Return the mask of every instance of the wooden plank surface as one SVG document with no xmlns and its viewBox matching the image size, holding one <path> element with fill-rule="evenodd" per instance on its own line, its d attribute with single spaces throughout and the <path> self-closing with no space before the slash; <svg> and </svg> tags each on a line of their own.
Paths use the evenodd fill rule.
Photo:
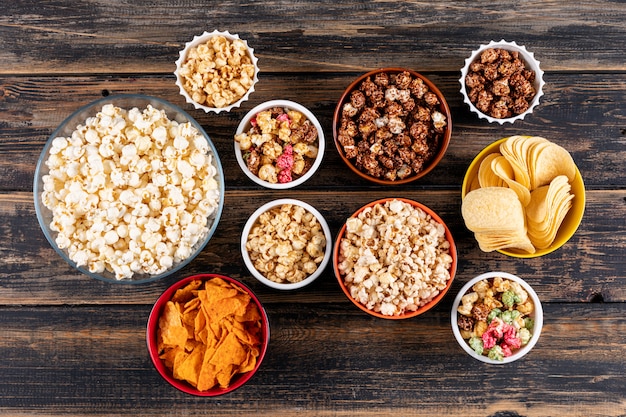
<svg viewBox="0 0 626 417">
<path fill-rule="evenodd" d="M 376 199 L 396 195 L 420 201 L 437 212 L 451 229 L 459 255 L 457 280 L 452 289 L 453 293 L 472 277 L 488 270 L 505 270 L 529 280 L 542 299 L 548 302 L 589 302 L 600 296 L 606 302 L 626 302 L 626 288 L 623 270 L 626 253 L 626 225 L 622 221 L 626 216 L 626 191 L 589 191 L 584 221 L 578 231 L 564 247 L 553 253 L 540 258 L 521 260 L 494 253 L 482 253 L 460 217 L 460 193 L 456 191 L 407 190 L 397 194 L 381 191 L 351 191 L 349 199 L 338 198 L 336 193 L 327 191 L 309 191 L 273 192 L 270 196 L 264 191 L 228 191 L 224 202 L 229 211 L 221 219 L 215 235 L 196 260 L 170 278 L 154 283 L 136 286 L 103 284 L 75 271 L 54 252 L 39 229 L 32 204 L 32 193 L 0 194 L 0 234 L 5 237 L 0 242 L 0 253 L 3 259 L 2 280 L 4 288 L 0 293 L 0 305 L 127 304 L 151 304 L 166 287 L 182 277 L 195 273 L 223 273 L 242 280 L 273 302 L 337 302 L 345 301 L 330 266 L 316 284 L 299 291 L 286 294 L 265 288 L 246 271 L 239 250 L 239 236 L 248 217 L 261 205 L 276 198 L 290 197 L 300 199 L 313 205 L 326 217 L 334 237 L 345 220 L 360 206 Z"/>
<path fill-rule="evenodd" d="M 0 3 L 0 350 L 0 416 L 249 416 L 487 416 L 491 417 L 626 416 L 626 159 L 626 3 L 618 0 L 491 2 L 467 1 L 432 2 L 410 1 L 225 1 L 23 0 Z M 216 146 L 225 172 L 227 209 L 212 240 L 192 263 L 170 278 L 144 285 L 112 285 L 93 280 L 71 269 L 50 247 L 37 223 L 32 192 L 34 171 L 42 148 L 55 128 L 77 108 L 101 97 L 123 93 L 155 95 L 182 107 L 204 127 Z M 410 197 L 436 210 L 449 226 L 457 243 L 459 258 L 457 277 L 448 295 L 432 311 L 414 319 L 397 322 L 372 318 L 355 308 L 341 292 L 331 267 L 307 289 L 285 293 L 264 287 L 248 273 L 239 254 L 239 237 L 246 219 L 261 204 L 279 197 L 299 198 L 314 205 L 327 219 L 334 237 L 350 213 L 371 200 L 390 196 Z M 558 251 L 537 259 L 519 259 L 481 251 L 460 217 L 460 186 L 472 157 L 494 140 L 515 134 L 543 135 L 569 149 L 581 172 L 588 192 L 584 218 L 574 237 Z M 258 294 L 270 317 L 271 341 L 263 366 L 248 384 L 229 395 L 213 399 L 191 397 L 167 385 L 152 367 L 145 344 L 145 326 L 153 302 L 170 285 L 185 275 L 217 271 L 245 282 Z M 368 184 L 344 167 L 332 143 L 332 116 L 344 88 L 361 73 L 383 66 L 405 66 L 425 74 L 441 89 L 452 110 L 453 134 L 448 152 L 435 170 L 416 183 L 389 188 Z M 520 275 L 532 284 L 544 304 L 545 324 L 539 343 L 526 358 L 505 366 L 487 366 L 468 357 L 455 342 L 449 323 L 452 300 L 463 284 L 478 273 L 497 269 Z M 310 108 L 320 119 L 328 145 L 322 167 L 310 181 L 292 191 L 269 191 L 252 184 L 236 166 L 232 136 L 242 116 L 257 103 L 276 98 L 293 99 Z M 463 104 L 458 80 L 465 58 L 481 44 L 505 38 L 527 46 L 546 70 L 544 96 L 534 113 L 523 121 L 501 126 L 480 120 Z M 207 114 L 187 106 L 174 83 L 174 63 L 182 46 L 194 36 L 212 29 L 228 30 L 249 41 L 259 59 L 260 81 L 247 103 L 227 114 Z"/>
<path fill-rule="evenodd" d="M 322 124 L 327 144 L 323 165 L 313 179 L 302 187 L 312 189 L 345 187 L 359 189 L 375 187 L 351 173 L 342 163 L 334 146 L 332 134 L 333 113 L 343 91 L 360 73 L 338 74 L 309 74 L 305 76 L 286 74 L 261 75 L 262 80 L 248 102 L 226 115 L 206 114 L 187 105 L 174 84 L 174 76 L 148 76 L 23 77 L 0 77 L 0 89 L 4 91 L 4 99 L 0 93 L 1 149 L 6 158 L 0 158 L 0 177 L 8 179 L 0 183 L 0 190 L 31 190 L 34 170 L 44 144 L 62 121 L 80 107 L 107 95 L 138 93 L 160 97 L 182 107 L 203 126 L 215 144 L 223 165 L 232 169 L 225 169 L 227 189 L 253 188 L 254 184 L 237 168 L 233 146 L 233 136 L 240 119 L 256 104 L 277 98 L 297 101 L 311 109 Z M 491 124 L 477 118 L 462 101 L 458 74 L 426 74 L 440 89 L 451 107 L 453 131 L 450 147 L 441 163 L 433 172 L 417 182 L 397 189 L 431 187 L 459 188 L 466 170 L 473 157 L 486 145 L 500 138 L 516 134 L 529 134 L 543 136 L 560 144 L 570 151 L 584 178 L 586 187 L 612 189 L 615 185 L 626 183 L 626 173 L 623 168 L 626 152 L 626 72 L 613 74 L 578 74 L 564 73 L 548 74 L 546 92 L 535 113 L 512 125 Z M 72 97 L 62 101 L 60 97 Z"/>
<path fill-rule="evenodd" d="M 505 38 L 529 45 L 546 68 L 552 71 L 605 70 L 624 70 L 622 54 L 626 47 L 623 3 L 619 1 L 580 1 L 573 4 L 561 1 L 535 1 L 470 2 L 461 0 L 445 2 L 397 1 L 263 1 L 152 1 L 148 4 L 118 0 L 63 2 L 29 0 L 17 2 L 5 2 L 0 20 L 0 73 L 22 74 L 145 73 L 173 72 L 177 53 L 188 40 L 206 30 L 228 30 L 248 40 L 258 55 L 262 71 L 299 72 L 321 71 L 328 72 L 362 71 L 391 64 L 412 67 L 422 71 L 455 71 L 461 68 L 464 59 L 481 43 Z"/>
<path fill-rule="evenodd" d="M 303 415 L 420 416 L 510 415 L 534 417 L 553 415 L 615 415 L 626 406 L 623 400 L 623 347 L 626 342 L 626 311 L 623 303 L 582 305 L 550 303 L 546 307 L 547 321 L 540 341 L 527 358 L 506 366 L 489 366 L 477 361 L 471 361 L 456 343 L 448 326 L 449 314 L 441 310 L 407 321 L 383 321 L 372 318 L 344 303 L 302 305 L 265 303 L 272 327 L 272 342 L 262 367 L 247 385 L 223 398 L 199 399 L 180 392 L 162 381 L 149 362 L 143 336 L 149 306 L 112 306 L 105 312 L 94 306 L 58 308 L 0 308 L 0 319 L 4 326 L 4 336 L 0 341 L 0 355 L 13 366 L 4 370 L 2 378 L 0 411 L 12 415 L 44 415 L 46 410 L 74 415 L 118 415 L 135 409 L 138 415 Z M 591 336 L 598 343 L 588 344 Z"/>
</svg>

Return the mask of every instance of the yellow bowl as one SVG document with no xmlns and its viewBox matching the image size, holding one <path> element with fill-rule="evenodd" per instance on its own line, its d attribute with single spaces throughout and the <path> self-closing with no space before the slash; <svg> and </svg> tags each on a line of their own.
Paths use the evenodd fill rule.
<svg viewBox="0 0 626 417">
<path fill-rule="evenodd" d="M 550 246 L 544 249 L 539 249 L 534 253 L 529 253 L 515 249 L 501 249 L 497 252 L 513 257 L 520 258 L 533 258 L 542 256 L 550 253 L 562 247 L 574 234 L 578 228 L 582 220 L 585 208 L 586 200 L 585 188 L 583 179 L 577 166 L 574 180 L 571 184 L 571 191 L 574 195 L 571 208 L 561 224 L 555 239 Z M 473 160 L 470 164 L 464 178 L 462 186 L 462 199 L 471 189 L 472 185 L 476 180 L 480 164 L 487 155 L 498 152 L 501 144 L 509 138 L 503 138 L 492 143 L 484 148 Z"/>
</svg>

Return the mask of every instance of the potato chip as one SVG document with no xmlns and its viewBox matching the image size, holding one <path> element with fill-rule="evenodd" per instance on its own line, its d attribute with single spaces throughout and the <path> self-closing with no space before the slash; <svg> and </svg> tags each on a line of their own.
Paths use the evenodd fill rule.
<svg viewBox="0 0 626 417">
<path fill-rule="evenodd" d="M 497 176 L 510 188 L 516 193 L 520 201 L 524 207 L 530 202 L 530 190 L 522 184 L 516 181 L 514 175 L 514 171 L 508 160 L 502 156 L 498 156 L 492 160 L 491 164 L 493 173 Z"/>
<path fill-rule="evenodd" d="M 174 378 L 186 381 L 201 392 L 216 387 L 227 388 L 234 376 L 254 369 L 261 350 L 261 314 L 248 293 L 221 278 L 216 277 L 206 281 L 195 280 L 177 291 L 166 304 L 159 320 L 158 338 L 159 356 L 172 372 Z"/>
<path fill-rule="evenodd" d="M 533 254 L 534 248 L 527 234 L 524 211 L 521 203 L 516 193 L 512 189 L 503 187 L 487 187 L 472 191 L 465 196 L 462 203 L 462 215 L 468 228 L 473 232 L 481 250 L 488 252 L 504 248 L 517 248 Z"/>
<path fill-rule="evenodd" d="M 462 211 L 466 225 L 474 234 L 482 251 L 489 251 L 503 249 L 517 249 L 530 253 L 535 253 L 537 249 L 547 249 L 555 240 L 560 226 L 572 205 L 571 183 L 577 174 L 577 168 L 569 152 L 560 146 L 540 136 L 510 136 L 499 145 L 499 151 L 486 155 L 481 162 L 477 173 L 464 197 Z M 476 195 L 475 192 L 483 189 L 488 190 Z"/>
<path fill-rule="evenodd" d="M 474 232 L 497 231 L 516 231 L 525 228 L 524 215 L 524 210 L 515 192 L 509 188 L 499 187 L 487 187 L 472 191 L 466 195 L 462 202 L 462 215 L 468 228 Z"/>
<path fill-rule="evenodd" d="M 530 176 L 528 172 L 525 155 L 524 140 L 525 136 L 512 136 L 500 145 L 500 152 L 509 162 L 514 171 L 515 175 L 514 179 L 525 187 L 530 189 Z"/>
<path fill-rule="evenodd" d="M 496 236 L 485 233 L 476 233 L 475 237 L 482 251 L 487 252 L 505 248 L 510 249 L 518 249 L 530 253 L 534 253 L 536 249 L 525 231 L 520 230 L 516 233 L 513 233 L 505 237 Z"/>
<path fill-rule="evenodd" d="M 488 187 L 500 187 L 506 184 L 503 179 L 494 172 L 492 164 L 492 161 L 497 158 L 502 156 L 501 154 L 497 153 L 486 155 L 479 167 L 477 179 L 481 188 Z"/>
<path fill-rule="evenodd" d="M 571 187 L 566 176 L 562 175 L 557 177 L 547 186 L 543 186 L 534 190 L 531 196 L 531 202 L 527 208 L 528 228 L 528 234 L 534 246 L 540 249 L 548 247 L 555 239 L 560 225 L 571 207 L 574 196 L 570 191 Z"/>
<path fill-rule="evenodd" d="M 569 182 L 573 181 L 576 174 L 576 166 L 569 152 L 559 145 L 549 142 L 534 145 L 528 157 L 529 172 L 531 181 L 531 190 L 541 186 L 549 184 L 554 178 L 560 175 L 566 176 Z"/>
</svg>

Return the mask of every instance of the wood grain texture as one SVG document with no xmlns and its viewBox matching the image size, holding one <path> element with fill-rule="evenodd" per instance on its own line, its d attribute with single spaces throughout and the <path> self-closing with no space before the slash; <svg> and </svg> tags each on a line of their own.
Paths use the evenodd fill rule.
<svg viewBox="0 0 626 417">
<path fill-rule="evenodd" d="M 289 73 L 261 75 L 261 81 L 248 102 L 226 115 L 205 114 L 186 104 L 175 86 L 173 76 L 90 77 L 0 77 L 0 114 L 0 148 L 6 157 L 0 159 L 0 176 L 7 179 L 0 183 L 0 190 L 32 190 L 32 179 L 37 161 L 45 143 L 62 121 L 80 107 L 107 95 L 138 93 L 160 97 L 182 107 L 203 126 L 215 145 L 225 170 L 227 188 L 250 188 L 253 184 L 237 167 L 233 147 L 233 136 L 241 118 L 254 106 L 265 101 L 278 98 L 297 101 L 311 109 L 322 123 L 327 145 L 323 165 L 313 179 L 302 187 L 314 189 L 342 187 L 360 189 L 373 186 L 352 173 L 343 165 L 333 144 L 333 114 L 343 91 L 359 74 L 308 74 L 303 76 Z M 441 188 L 460 188 L 465 171 L 473 158 L 484 146 L 500 138 L 521 133 L 542 136 L 561 144 L 571 152 L 589 189 L 609 189 L 626 182 L 626 174 L 622 168 L 626 153 L 626 72 L 615 74 L 548 74 L 546 92 L 535 112 L 513 126 L 492 124 L 477 118 L 462 101 L 457 74 L 426 74 L 440 89 L 451 107 L 453 130 L 451 143 L 443 160 L 433 172 L 414 184 L 395 188 L 400 190 L 433 186 Z M 58 100 L 69 96 L 72 100 Z"/>
<path fill-rule="evenodd" d="M 460 191 L 436 191 L 415 189 L 395 193 L 374 190 L 352 191 L 341 199 L 336 192 L 300 190 L 269 193 L 265 190 L 227 191 L 225 201 L 226 210 L 211 241 L 194 261 L 170 278 L 147 285 L 111 285 L 98 282 L 72 269 L 49 245 L 40 229 L 34 213 L 32 193 L 0 194 L 0 234 L 5 237 L 0 242 L 0 255 L 3 260 L 2 281 L 5 288 L 0 293 L 0 304 L 54 305 L 77 304 L 151 304 L 162 291 L 175 280 L 192 273 L 219 272 L 241 279 L 275 302 L 288 302 L 296 299 L 300 302 L 336 302 L 344 299 L 330 266 L 317 282 L 301 291 L 285 294 L 262 287 L 246 270 L 239 251 L 240 235 L 247 218 L 261 205 L 276 198 L 297 198 L 312 204 L 326 217 L 334 237 L 348 217 L 361 206 L 375 199 L 397 195 L 419 201 L 436 211 L 446 223 L 454 236 L 459 256 L 457 279 L 450 292 L 455 293 L 471 277 L 490 270 L 504 270 L 528 279 L 545 302 L 589 302 L 599 297 L 608 302 L 626 302 L 626 278 L 623 271 L 626 254 L 626 226 L 622 220 L 626 217 L 626 191 L 589 191 L 584 219 L 578 231 L 566 245 L 557 251 L 540 258 L 522 260 L 495 253 L 484 253 L 479 250 L 471 233 L 466 229 L 460 216 Z"/>
<path fill-rule="evenodd" d="M 148 3 L 114 0 L 67 2 L 29 0 L 4 3 L 0 22 L 0 73 L 39 74 L 83 74 L 86 68 L 95 73 L 164 73 L 173 71 L 177 54 L 187 41 L 206 30 L 228 30 L 249 41 L 259 58 L 262 71 L 311 72 L 359 72 L 391 64 L 416 68 L 422 71 L 455 71 L 478 45 L 505 38 L 529 46 L 547 70 L 625 70 L 621 52 L 626 49 L 625 7 L 621 1 L 584 1 L 574 4 L 558 1 L 449 2 L 397 1 L 254 1 L 152 1 Z"/>
<path fill-rule="evenodd" d="M 70 415 L 107 415 L 124 414 L 133 409 L 133 415 L 348 415 L 366 416 L 385 415 L 445 416 L 489 415 L 497 412 L 528 416 L 557 416 L 561 415 L 616 416 L 626 411 L 623 395 L 626 385 L 622 373 L 626 351 L 626 313 L 623 303 L 605 305 L 553 304 L 546 305 L 547 320 L 539 343 L 526 358 L 505 366 L 489 366 L 468 358 L 455 341 L 449 326 L 449 313 L 441 311 L 400 322 L 372 318 L 346 303 L 276 304 L 263 299 L 270 319 L 272 334 L 268 353 L 259 371 L 249 383 L 229 395 L 215 399 L 198 399 L 182 393 L 164 383 L 147 358 L 143 333 L 150 306 L 111 306 L 105 310 L 95 307 L 0 309 L 0 356 L 12 366 L 3 372 L 0 396 L 11 401 L 0 405 L 0 413 L 42 415 L 42 409 Z M 599 343 L 587 344 L 590 335 Z M 602 339 L 606 333 L 614 335 L 610 340 Z"/>
<path fill-rule="evenodd" d="M 0 3 L 0 370 L 0 416 L 210 416 L 389 417 L 393 416 L 584 417 L 626 417 L 626 161 L 626 3 L 620 0 L 546 1 L 361 1 L 296 0 L 236 1 L 19 0 Z M 214 142 L 226 174 L 225 210 L 213 239 L 193 262 L 169 278 L 145 285 L 107 285 L 76 272 L 50 247 L 39 227 L 34 210 L 33 177 L 42 148 L 57 126 L 76 109 L 101 97 L 124 93 L 139 93 L 160 97 L 182 107 L 203 126 Z M 342 293 L 330 265 L 314 284 L 295 292 L 280 292 L 261 285 L 247 271 L 239 253 L 240 233 L 249 215 L 262 204 L 275 198 L 294 197 L 312 204 L 326 217 L 334 237 L 347 217 L 366 202 L 393 195 L 418 200 L 435 210 L 449 226 L 458 246 L 458 273 L 449 293 L 433 310 L 412 320 L 396 321 L 374 319 L 354 307 Z M 587 194 L 584 219 L 573 238 L 558 251 L 537 259 L 519 259 L 481 251 L 460 217 L 460 189 L 464 174 L 473 157 L 493 140 L 516 134 L 533 134 L 553 140 L 570 151 L 584 178 Z M 188 396 L 166 384 L 151 365 L 145 342 L 146 322 L 154 301 L 170 285 L 186 275 L 216 271 L 246 282 L 261 299 L 270 317 L 271 343 L 262 367 L 247 385 L 226 396 L 211 399 Z M 332 117 L 343 90 L 360 74 L 382 66 L 402 66 L 422 72 L 441 89 L 452 110 L 453 139 L 440 166 L 416 183 L 388 188 L 366 183 L 344 167 L 332 143 Z M 518 274 L 532 285 L 542 301 L 546 322 L 539 342 L 526 358 L 504 366 L 488 366 L 469 358 L 455 342 L 450 326 L 451 303 L 463 284 L 476 275 L 494 269 Z M 309 182 L 291 191 L 268 191 L 255 185 L 237 168 L 232 138 L 241 117 L 259 102 L 278 98 L 295 100 L 310 108 L 321 121 L 328 145 L 321 168 Z M 545 72 L 544 96 L 532 115 L 513 125 L 488 124 L 470 112 L 459 91 L 460 70 L 471 51 L 491 40 L 514 40 L 534 53 Z M 249 100 L 228 114 L 207 114 L 186 105 L 174 83 L 174 62 L 185 43 L 205 30 L 229 30 L 247 40 L 259 58 L 260 80 Z"/>
</svg>

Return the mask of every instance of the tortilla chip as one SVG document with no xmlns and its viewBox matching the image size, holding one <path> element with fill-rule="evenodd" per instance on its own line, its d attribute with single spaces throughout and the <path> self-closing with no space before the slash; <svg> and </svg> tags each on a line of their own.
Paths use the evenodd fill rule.
<svg viewBox="0 0 626 417">
<path fill-rule="evenodd" d="M 257 306 L 243 289 L 220 278 L 213 278 L 204 282 L 196 280 L 177 291 L 172 299 L 166 303 L 159 321 L 159 328 L 157 334 L 160 357 L 173 374 L 174 378 L 186 381 L 200 391 L 205 391 L 217 386 L 227 388 L 235 375 L 255 369 L 261 346 L 261 315 Z"/>
</svg>

